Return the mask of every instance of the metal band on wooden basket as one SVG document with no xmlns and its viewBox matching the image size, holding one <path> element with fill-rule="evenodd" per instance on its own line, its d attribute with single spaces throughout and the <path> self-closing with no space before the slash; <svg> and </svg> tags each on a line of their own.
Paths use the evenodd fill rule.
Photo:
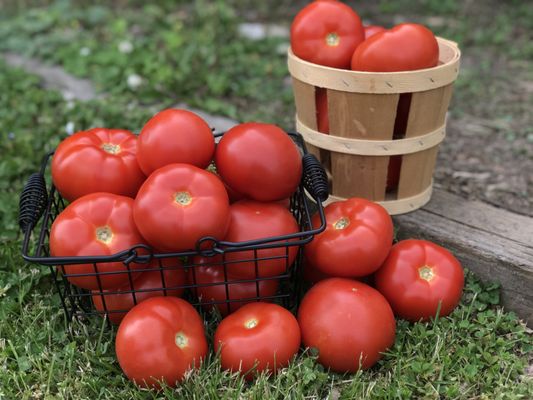
<svg viewBox="0 0 533 400">
<path fill-rule="evenodd" d="M 394 140 L 376 140 L 356 139 L 337 136 L 329 134 L 323 134 L 304 125 L 296 114 L 296 126 L 297 130 L 304 138 L 306 142 L 321 149 L 347 154 L 370 156 L 387 156 L 409 154 L 429 149 L 439 144 L 444 140 L 446 132 L 446 125 L 444 124 L 435 130 L 424 135 Z"/>
<path fill-rule="evenodd" d="M 453 83 L 458 76 L 460 57 L 460 50 L 455 42 L 438 37 L 440 60 L 441 64 L 435 67 L 421 70 L 386 73 L 382 72 L 366 72 L 337 69 L 319 65 L 305 61 L 294 55 L 291 49 L 288 50 L 288 68 L 292 77 L 314 86 L 348 92 L 383 94 L 412 93 L 434 89 Z"/>
</svg>

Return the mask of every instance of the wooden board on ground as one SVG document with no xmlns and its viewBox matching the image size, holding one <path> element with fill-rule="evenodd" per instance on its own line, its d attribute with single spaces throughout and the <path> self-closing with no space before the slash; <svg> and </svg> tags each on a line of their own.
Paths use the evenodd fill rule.
<svg viewBox="0 0 533 400">
<path fill-rule="evenodd" d="M 533 326 L 533 218 L 517 214 L 476 201 L 469 201 L 443 190 L 435 189 L 431 201 L 421 209 L 409 214 L 393 217 L 395 224 L 399 229 L 399 239 L 416 238 L 430 240 L 445 247 L 454 253 L 464 266 L 472 271 L 483 280 L 489 282 L 500 282 L 502 289 L 502 301 L 505 308 L 516 312 L 529 326 Z"/>
</svg>

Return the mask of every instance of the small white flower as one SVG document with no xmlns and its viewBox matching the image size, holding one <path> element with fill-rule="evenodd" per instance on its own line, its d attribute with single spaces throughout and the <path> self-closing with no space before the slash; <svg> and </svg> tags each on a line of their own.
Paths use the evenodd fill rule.
<svg viewBox="0 0 533 400">
<path fill-rule="evenodd" d="M 75 102 L 71 100 L 70 100 L 66 102 L 66 106 L 65 106 L 67 110 L 72 110 L 74 108 L 75 104 Z"/>
<path fill-rule="evenodd" d="M 122 41 L 118 44 L 118 48 L 121 53 L 128 54 L 132 52 L 133 50 L 133 45 L 130 41 L 124 40 L 126 41 Z"/>
<path fill-rule="evenodd" d="M 81 56 L 85 57 L 90 55 L 91 53 L 91 49 L 87 47 L 82 47 L 79 52 L 80 56 Z"/>
<path fill-rule="evenodd" d="M 15 135 L 14 132 L 9 132 L 8 134 L 8 138 L 9 140 L 13 140 L 15 139 Z"/>
<path fill-rule="evenodd" d="M 127 79 L 127 84 L 130 89 L 134 90 L 141 86 L 143 82 L 143 78 L 137 74 L 134 73 L 134 74 L 129 75 Z"/>
<path fill-rule="evenodd" d="M 70 121 L 65 125 L 65 130 L 66 132 L 69 136 L 73 134 L 74 133 L 74 129 L 75 127 L 74 122 Z"/>
</svg>

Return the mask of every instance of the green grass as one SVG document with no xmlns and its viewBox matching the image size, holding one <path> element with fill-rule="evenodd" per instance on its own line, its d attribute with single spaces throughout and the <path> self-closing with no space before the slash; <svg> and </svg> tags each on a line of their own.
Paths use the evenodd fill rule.
<svg viewBox="0 0 533 400">
<path fill-rule="evenodd" d="M 261 376 L 252 386 L 234 375 L 221 371 L 219 362 L 213 357 L 177 388 L 158 393 L 139 390 L 125 379 L 114 357 L 113 334 L 98 319 L 73 325 L 73 335 L 67 334 L 66 323 L 45 268 L 24 264 L 20 255 L 20 235 L 17 224 L 18 196 L 26 178 L 37 169 L 42 155 L 53 149 L 66 134 L 65 126 L 72 122 L 76 130 L 97 126 L 120 127 L 138 131 L 149 116 L 162 107 L 182 101 L 215 112 L 245 120 L 257 119 L 291 126 L 293 113 L 290 89 L 283 82 L 286 73 L 284 56 L 276 53 L 282 39 L 266 40 L 255 43 L 237 38 L 235 24 L 241 20 L 234 6 L 237 2 L 203 2 L 194 7 L 184 0 L 178 8 L 169 1 L 158 5 L 110 8 L 104 4 L 76 6 L 62 0 L 48 8 L 14 7 L 0 17 L 0 49 L 20 52 L 60 64 L 73 73 L 92 78 L 107 97 L 86 103 L 65 101 L 57 92 L 42 89 L 36 77 L 8 67 L 0 61 L 0 266 L 0 399 L 65 399 L 238 398 L 242 399 L 329 398 L 335 399 L 462 398 L 510 399 L 527 398 L 533 391 L 533 381 L 525 372 L 533 347 L 532 336 L 514 314 L 501 311 L 497 285 L 483 285 L 470 273 L 462 303 L 451 316 L 424 324 L 399 323 L 396 344 L 378 365 L 369 371 L 343 376 L 326 373 L 309 352 L 298 356 L 291 366 L 274 377 Z M 511 59 L 531 54 L 519 30 L 529 26 L 524 17 L 528 12 L 521 4 L 513 3 L 494 25 L 516 23 L 512 29 L 502 30 L 503 44 L 497 40 L 487 48 L 488 55 L 507 47 L 503 54 Z M 490 93 L 478 76 L 493 77 L 494 65 L 483 55 L 480 66 L 465 66 L 467 79 L 457 85 L 457 110 L 471 114 L 480 108 L 479 94 Z M 420 1 L 420 17 L 440 12 L 446 18 L 453 17 L 460 2 Z M 466 48 L 481 52 L 479 44 L 490 39 L 489 35 L 451 27 L 450 38 L 458 37 L 460 29 L 464 30 Z M 385 21 L 403 3 L 382 2 L 377 10 Z M 519 119 L 527 107 L 508 109 L 509 105 L 490 104 L 502 115 L 510 114 Z M 135 72 L 145 79 L 143 85 L 134 91 L 127 86 L 127 76 Z M 126 55 L 116 50 L 123 39 L 134 43 L 134 51 Z M 519 38 L 517 47 L 505 46 L 514 34 Z M 268 19 L 269 7 L 262 7 L 258 19 Z M 91 57 L 80 56 L 80 48 L 90 48 Z M 215 324 L 211 322 L 208 329 L 211 336 Z M 290 2 L 278 0 L 287 8 Z"/>
</svg>

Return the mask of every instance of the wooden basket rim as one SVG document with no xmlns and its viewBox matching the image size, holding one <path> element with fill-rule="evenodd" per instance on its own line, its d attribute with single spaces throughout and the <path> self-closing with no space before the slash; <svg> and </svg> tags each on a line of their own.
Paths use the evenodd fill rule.
<svg viewBox="0 0 533 400">
<path fill-rule="evenodd" d="M 432 68 L 413 71 L 389 72 L 369 72 L 345 70 L 315 64 L 301 59 L 294 54 L 291 48 L 288 49 L 288 68 L 292 77 L 301 81 L 315 86 L 347 92 L 378 94 L 389 94 L 424 91 L 445 86 L 455 81 L 458 75 L 461 53 L 457 43 L 437 36 L 440 53 L 439 57 L 442 64 Z"/>
</svg>

